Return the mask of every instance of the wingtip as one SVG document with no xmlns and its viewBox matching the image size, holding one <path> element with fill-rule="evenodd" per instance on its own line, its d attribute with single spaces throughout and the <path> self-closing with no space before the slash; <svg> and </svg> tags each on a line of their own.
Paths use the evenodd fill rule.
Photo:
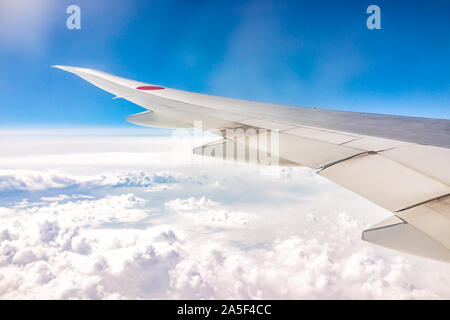
<svg viewBox="0 0 450 320">
<path fill-rule="evenodd" d="M 67 66 L 61 65 L 53 65 L 50 67 L 60 69 L 66 71 L 70 71 L 76 68 L 74 67 Z"/>
<path fill-rule="evenodd" d="M 79 73 L 85 73 L 98 74 L 99 72 L 99 71 L 91 69 L 80 67 L 71 66 L 59 65 L 54 65 L 51 67 L 55 68 L 60 69 L 67 72 L 73 73 L 77 75 L 79 75 Z"/>
</svg>

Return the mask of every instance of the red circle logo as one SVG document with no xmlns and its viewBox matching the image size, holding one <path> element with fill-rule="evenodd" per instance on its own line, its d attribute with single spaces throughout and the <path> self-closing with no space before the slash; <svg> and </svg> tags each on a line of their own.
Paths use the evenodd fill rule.
<svg viewBox="0 0 450 320">
<path fill-rule="evenodd" d="M 136 89 L 141 90 L 160 90 L 165 88 L 158 86 L 139 86 L 141 87 L 137 87 Z"/>
</svg>

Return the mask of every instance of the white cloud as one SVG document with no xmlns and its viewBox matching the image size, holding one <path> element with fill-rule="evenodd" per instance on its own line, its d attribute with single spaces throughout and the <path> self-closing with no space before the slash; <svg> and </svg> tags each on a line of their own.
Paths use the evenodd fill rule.
<svg viewBox="0 0 450 320">
<path fill-rule="evenodd" d="M 94 175 L 74 175 L 59 171 L 52 170 L 48 171 L 28 170 L 0 170 L 0 191 L 13 191 L 24 190 L 33 191 L 55 189 L 59 189 L 76 186 L 87 189 L 97 187 L 154 187 L 162 183 L 174 183 L 182 177 L 174 175 L 164 171 L 148 174 L 141 171 L 125 172 L 117 171 Z M 56 199 L 52 197 L 44 197 L 43 201 L 56 200 L 64 200 L 60 198 Z M 66 195 L 59 195 L 64 197 L 71 198 Z M 72 198 L 77 195 L 71 195 Z"/>
<path fill-rule="evenodd" d="M 225 208 L 218 203 L 204 197 L 197 199 L 193 197 L 186 199 L 177 199 L 166 202 L 165 206 L 177 213 L 184 215 L 186 219 L 195 220 L 197 224 L 204 225 L 221 227 L 228 226 L 232 226 L 249 225 L 249 215 L 238 211 L 231 211 Z"/>
<path fill-rule="evenodd" d="M 64 194 L 59 194 L 59 195 L 52 197 L 41 197 L 40 200 L 48 202 L 58 202 L 70 199 L 91 199 L 95 198 L 93 196 L 77 194 L 68 195 Z"/>
<path fill-rule="evenodd" d="M 358 240 L 361 225 L 344 214 L 339 214 L 320 225 L 322 229 L 318 234 L 292 236 L 273 241 L 263 248 L 244 250 L 213 243 L 202 246 L 200 256 L 183 260 L 171 271 L 172 293 L 178 298 L 219 298 L 223 299 L 234 298 L 246 299 L 259 298 L 314 299 L 381 299 L 436 298 L 440 296 L 432 288 L 440 281 L 437 277 L 434 283 L 423 286 L 417 285 L 418 281 L 414 277 L 417 271 L 404 259 L 380 257 L 369 245 L 363 244 Z M 439 292 L 448 298 L 448 291 L 444 290 Z"/>
<path fill-rule="evenodd" d="M 190 216 L 191 222 L 156 225 L 144 223 L 149 214 L 143 206 L 146 202 L 129 194 L 95 200 L 81 200 L 60 204 L 56 202 L 41 206 L 15 209 L 2 217 L 0 231 L 0 297 L 5 298 L 162 298 L 227 298 L 251 299 L 256 298 L 349 299 L 418 298 L 448 297 L 448 290 L 442 283 L 450 284 L 450 277 L 443 273 L 429 279 L 421 279 L 416 276 L 428 268 L 429 262 L 406 259 L 361 242 L 359 233 L 366 226 L 344 213 L 337 213 L 322 217 L 309 215 L 309 225 L 303 230 L 292 230 L 284 237 L 272 239 L 249 225 L 245 233 L 258 233 L 258 243 L 238 244 L 224 228 L 218 237 L 204 237 L 197 232 L 210 225 L 226 225 L 231 222 L 214 218 L 217 212 L 231 212 L 220 203 L 204 198 L 173 199 L 165 204 L 177 214 Z M 433 271 L 445 271 L 446 265 L 435 263 Z M 252 219 L 252 215 L 239 213 L 247 219 Z M 140 221 L 140 226 L 126 224 Z M 239 225 L 241 220 L 230 219 Z M 199 212 L 201 219 L 194 219 Z"/>
<path fill-rule="evenodd" d="M 171 166 L 167 168 L 152 164 L 140 170 L 128 169 L 126 161 L 117 167 L 92 166 L 85 170 L 79 166 L 66 164 L 55 170 L 36 167 L 32 170 L 10 168 L 0 171 L 0 287 L 0 299 L 25 298 L 63 299 L 72 298 L 103 299 L 138 298 L 218 298 L 357 299 L 364 298 L 373 299 L 450 298 L 450 276 L 448 264 L 415 257 L 381 248 L 361 241 L 361 233 L 368 225 L 383 219 L 386 212 L 302 168 L 268 168 L 243 165 L 217 164 Z"/>
</svg>

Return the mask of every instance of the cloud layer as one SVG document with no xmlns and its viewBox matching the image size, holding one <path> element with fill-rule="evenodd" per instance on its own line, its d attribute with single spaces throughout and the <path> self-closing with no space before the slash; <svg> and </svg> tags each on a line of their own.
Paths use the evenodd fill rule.
<svg viewBox="0 0 450 320">
<path fill-rule="evenodd" d="M 0 172 L 0 299 L 28 298 L 61 299 L 145 299 L 158 298 L 211 299 L 256 299 L 429 299 L 450 298 L 450 272 L 447 264 L 410 256 L 374 246 L 360 240 L 362 229 L 389 214 L 302 168 L 268 168 L 245 165 L 215 164 L 181 164 L 167 167 L 151 164 L 141 170 L 125 170 L 126 162 L 120 168 L 92 166 L 85 170 L 88 156 L 81 166 L 62 165 L 55 169 L 18 169 L 11 167 Z M 130 137 L 126 147 L 134 140 Z M 171 148 L 169 138 L 166 147 Z"/>
</svg>

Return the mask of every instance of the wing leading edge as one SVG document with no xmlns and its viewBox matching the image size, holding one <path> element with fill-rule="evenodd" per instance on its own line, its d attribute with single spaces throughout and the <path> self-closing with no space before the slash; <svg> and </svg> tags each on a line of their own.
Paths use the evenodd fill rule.
<svg viewBox="0 0 450 320">
<path fill-rule="evenodd" d="M 362 238 L 367 241 L 396 250 L 443 261 L 450 262 L 450 171 L 448 167 L 450 160 L 450 120 L 382 115 L 285 106 L 218 97 L 172 89 L 127 79 L 90 69 L 64 66 L 54 66 L 63 70 L 73 73 L 100 88 L 143 107 L 149 111 L 127 117 L 129 122 L 145 126 L 171 128 L 193 128 L 196 121 L 201 121 L 203 130 L 211 130 L 223 139 L 194 149 L 196 154 L 229 159 L 230 152 L 233 160 L 251 162 L 251 153 L 258 154 L 256 163 L 270 165 L 305 166 L 316 170 L 318 174 L 356 193 L 394 213 L 392 217 L 364 231 Z M 269 153 L 269 159 L 259 156 L 260 148 Z M 234 130 L 232 135 L 227 134 L 229 128 Z"/>
</svg>

